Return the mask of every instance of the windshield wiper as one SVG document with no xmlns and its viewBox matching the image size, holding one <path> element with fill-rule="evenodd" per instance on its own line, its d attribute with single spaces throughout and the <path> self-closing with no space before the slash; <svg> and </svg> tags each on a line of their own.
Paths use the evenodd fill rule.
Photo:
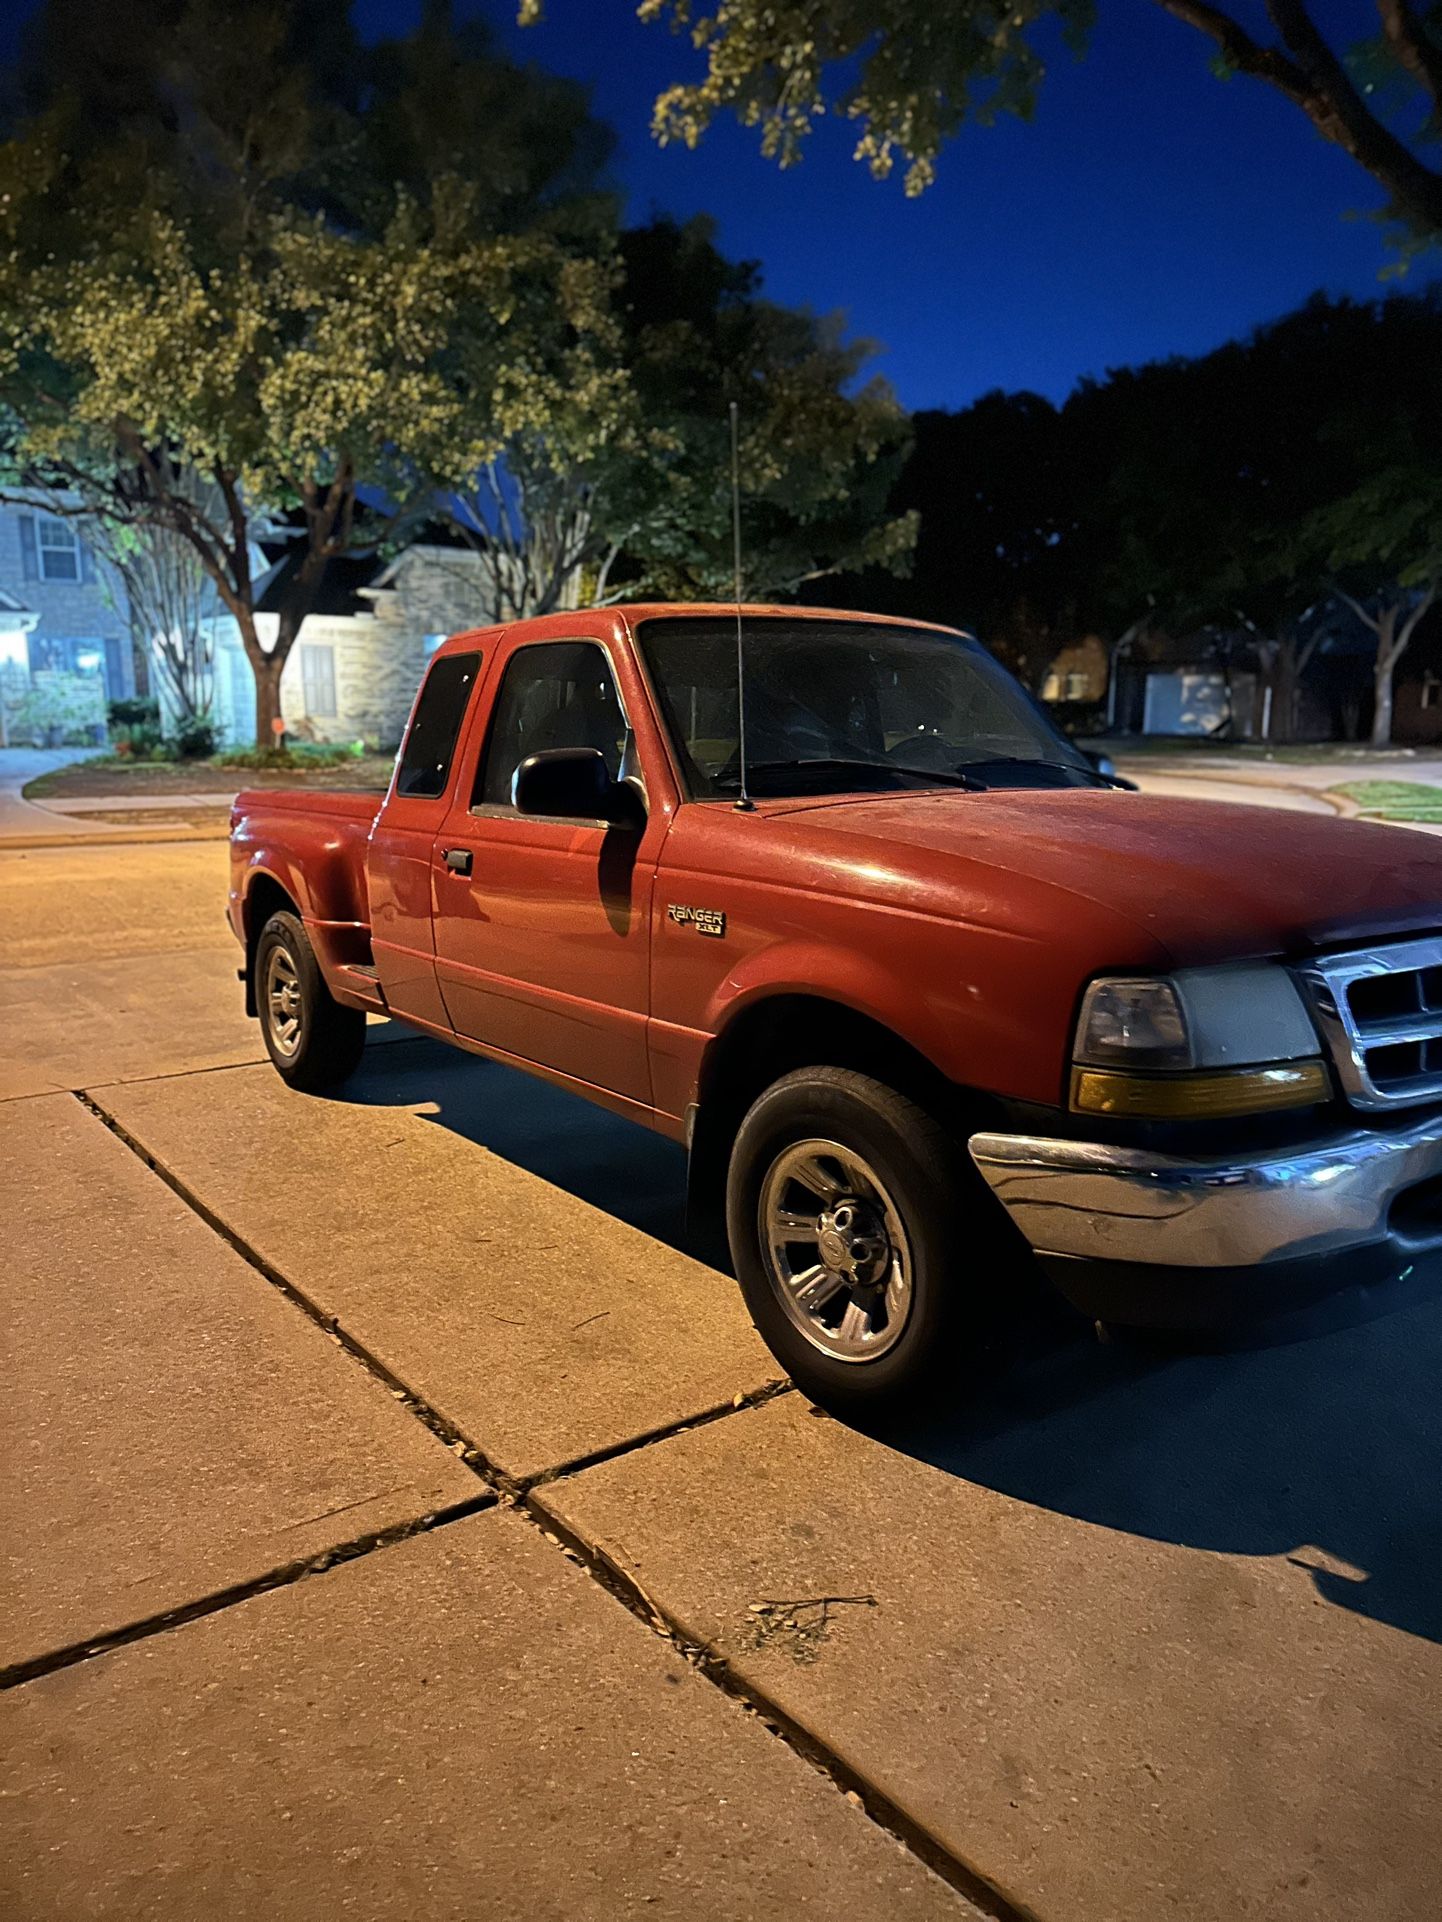
<svg viewBox="0 0 1442 1922">
<path fill-rule="evenodd" d="M 945 771 L 914 768 L 886 760 L 877 761 L 844 757 L 800 757 L 783 760 L 747 761 L 747 777 L 795 771 L 844 773 L 854 771 L 920 781 L 932 786 L 949 786 L 975 791 L 982 790 L 986 784 L 961 771 Z M 728 788 L 739 787 L 739 775 L 717 777 L 716 785 Z"/>
<path fill-rule="evenodd" d="M 1100 784 L 1115 788 L 1124 788 L 1130 785 L 1118 777 L 1108 775 L 1089 763 L 1066 763 L 1017 755 L 992 757 L 963 764 L 967 769 L 1008 768 L 1042 769 L 1086 776 Z M 977 786 L 985 786 L 984 782 L 976 782 Z"/>
</svg>

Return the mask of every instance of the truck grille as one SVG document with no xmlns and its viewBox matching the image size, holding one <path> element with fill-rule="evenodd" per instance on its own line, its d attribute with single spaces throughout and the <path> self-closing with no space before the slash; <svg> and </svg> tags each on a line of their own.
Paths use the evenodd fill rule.
<svg viewBox="0 0 1442 1922">
<path fill-rule="evenodd" d="M 1416 1104 L 1442 1097 L 1442 936 L 1320 958 L 1300 971 L 1347 1096 L 1356 1107 L 1375 1110 Z"/>
</svg>

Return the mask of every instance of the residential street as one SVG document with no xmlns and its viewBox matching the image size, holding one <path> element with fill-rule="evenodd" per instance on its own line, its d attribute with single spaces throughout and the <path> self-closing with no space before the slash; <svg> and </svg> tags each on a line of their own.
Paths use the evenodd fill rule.
<svg viewBox="0 0 1442 1922">
<path fill-rule="evenodd" d="M 1436 1922 L 1442 1758 L 1442 1302 L 1419 1293 L 1347 1303 L 1267 1344 L 1207 1355 L 1104 1345 L 1062 1323 L 958 1393 L 955 1411 L 905 1432 L 865 1435 L 818 1413 L 776 1376 L 730 1281 L 683 1251 L 681 1150 L 541 1084 L 374 1023 L 365 1064 L 340 1098 L 301 1097 L 281 1084 L 241 1008 L 220 841 L 0 850 L 0 1183 L 8 1248 L 0 1739 L 6 1812 L 0 1907 L 13 1920 L 347 1917 L 775 1922 L 997 1916 L 1012 1922 Z"/>
</svg>

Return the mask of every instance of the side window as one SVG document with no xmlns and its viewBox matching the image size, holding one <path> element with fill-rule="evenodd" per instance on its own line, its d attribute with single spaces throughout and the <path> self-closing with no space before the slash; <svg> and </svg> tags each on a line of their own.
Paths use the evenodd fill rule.
<svg viewBox="0 0 1442 1922">
<path fill-rule="evenodd" d="M 553 749 L 588 747 L 599 749 L 613 778 L 619 778 L 626 742 L 627 726 L 606 652 L 591 642 L 535 643 L 518 649 L 505 670 L 476 787 L 473 805 L 510 806 L 513 777 L 520 763 L 532 754 Z"/>
<path fill-rule="evenodd" d="M 434 798 L 444 794 L 457 739 L 482 658 L 477 652 L 444 656 L 434 661 L 425 680 L 401 754 L 395 790 L 398 796 Z"/>
</svg>

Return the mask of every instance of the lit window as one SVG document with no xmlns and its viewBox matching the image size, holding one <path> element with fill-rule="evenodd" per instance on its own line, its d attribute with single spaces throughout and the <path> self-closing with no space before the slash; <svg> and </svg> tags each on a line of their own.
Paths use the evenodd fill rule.
<svg viewBox="0 0 1442 1922">
<path fill-rule="evenodd" d="M 78 535 L 72 526 L 60 519 L 40 518 L 37 525 L 37 535 L 40 578 L 47 581 L 64 582 L 78 582 L 81 578 L 80 544 Z"/>
</svg>

